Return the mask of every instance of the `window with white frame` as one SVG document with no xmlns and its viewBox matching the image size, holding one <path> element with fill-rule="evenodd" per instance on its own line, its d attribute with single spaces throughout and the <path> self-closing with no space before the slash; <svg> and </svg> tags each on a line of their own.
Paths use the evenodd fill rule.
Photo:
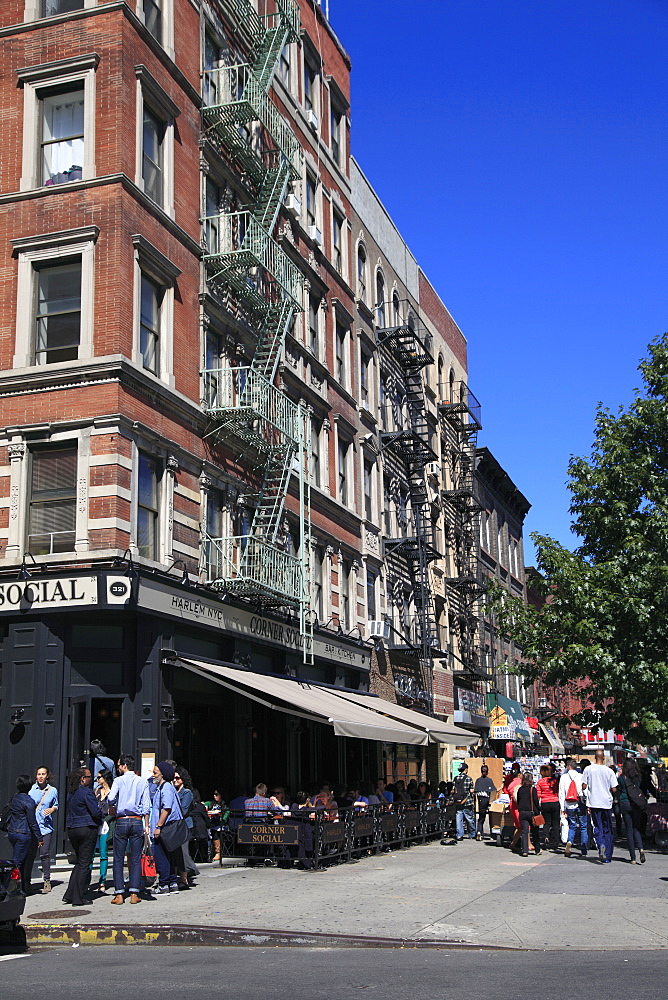
<svg viewBox="0 0 668 1000">
<path fill-rule="evenodd" d="M 395 290 L 392 297 L 392 302 L 393 322 L 395 326 L 401 326 L 401 309 L 399 295 L 397 291 Z"/>
<path fill-rule="evenodd" d="M 372 621 L 376 619 L 376 585 L 377 575 L 373 572 L 367 569 L 366 578 L 367 612 L 367 618 Z"/>
<path fill-rule="evenodd" d="M 139 450 L 137 467 L 136 543 L 139 556 L 158 561 L 160 552 L 160 498 L 159 494 L 162 469 L 162 464 L 157 458 Z"/>
<path fill-rule="evenodd" d="M 174 285 L 181 272 L 175 265 L 142 236 L 136 234 L 132 238 L 135 249 L 136 289 L 136 335 L 134 359 L 142 368 L 164 381 L 173 384 L 173 317 Z"/>
<path fill-rule="evenodd" d="M 324 620 L 324 564 L 326 556 L 323 546 L 316 546 L 314 551 L 313 568 L 313 602 L 312 607 L 318 620 L 322 623 Z"/>
<path fill-rule="evenodd" d="M 343 263 L 343 232 L 344 220 L 342 215 L 334 208 L 332 211 L 332 243 L 333 249 L 332 262 L 339 273 L 342 273 Z"/>
<path fill-rule="evenodd" d="M 365 519 L 369 521 L 374 521 L 374 462 L 365 459 L 363 465 L 364 508 Z"/>
<path fill-rule="evenodd" d="M 386 326 L 385 299 L 385 284 L 382 272 L 379 269 L 376 274 L 376 320 L 377 326 L 383 330 Z"/>
<path fill-rule="evenodd" d="M 332 101 L 330 113 L 330 137 L 332 157 L 338 166 L 342 166 L 342 129 L 343 115 Z"/>
<path fill-rule="evenodd" d="M 391 481 L 389 477 L 383 477 L 383 528 L 384 532 L 387 537 L 392 537 L 394 533 L 394 529 L 392 515 L 392 496 Z"/>
<path fill-rule="evenodd" d="M 202 90 L 203 101 L 206 106 L 215 106 L 220 103 L 221 90 L 220 67 L 226 64 L 228 53 L 226 45 L 221 43 L 218 36 L 213 34 L 210 30 L 205 30 L 202 60 L 203 77 Z"/>
<path fill-rule="evenodd" d="M 320 300 L 317 295 L 309 294 L 308 320 L 309 334 L 308 346 L 312 354 L 317 358 L 319 354 L 319 328 Z"/>
<path fill-rule="evenodd" d="M 360 400 L 362 407 L 368 410 L 371 409 L 371 357 L 362 349 L 360 355 Z"/>
<path fill-rule="evenodd" d="M 367 287 L 367 254 L 364 244 L 359 242 L 357 252 L 357 291 L 358 297 L 362 302 L 366 303 Z"/>
<path fill-rule="evenodd" d="M 339 567 L 339 590 L 340 612 L 340 622 L 343 629 L 348 630 L 352 629 L 351 614 L 351 595 L 352 565 L 350 560 L 340 558 Z"/>
<path fill-rule="evenodd" d="M 312 227 L 317 226 L 317 212 L 316 197 L 317 187 L 315 178 L 310 174 L 307 173 L 306 180 L 306 218 L 307 226 Z"/>
<path fill-rule="evenodd" d="M 278 77 L 288 91 L 291 89 L 291 48 L 289 43 L 285 44 L 281 52 L 278 68 Z"/>
<path fill-rule="evenodd" d="M 221 190 L 218 184 L 207 176 L 205 188 L 205 223 L 204 221 L 206 246 L 209 254 L 217 254 L 219 250 L 220 213 L 221 197 Z"/>
<path fill-rule="evenodd" d="M 23 86 L 24 100 L 21 191 L 43 186 L 51 187 L 79 180 L 87 180 L 95 176 L 95 73 L 100 57 L 93 53 L 55 62 L 18 70 L 19 83 Z"/>
<path fill-rule="evenodd" d="M 347 384 L 347 378 L 348 366 L 347 361 L 348 339 L 348 328 L 337 320 L 336 324 L 335 347 L 335 371 L 336 377 L 339 383 L 344 386 Z"/>
<path fill-rule="evenodd" d="M 48 555 L 54 553 L 74 551 L 76 531 L 77 461 L 77 446 L 67 446 L 54 448 L 34 449 L 30 456 L 31 463 L 27 539 L 26 543 L 27 549 L 33 555 Z"/>
<path fill-rule="evenodd" d="M 142 64 L 135 67 L 138 90 L 138 153 L 136 181 L 149 198 L 169 214 L 173 214 L 174 192 L 174 121 L 181 111 Z"/>
<path fill-rule="evenodd" d="M 138 13 L 149 32 L 162 47 L 173 57 L 174 43 L 173 0 L 138 0 Z"/>
<path fill-rule="evenodd" d="M 318 71 L 313 63 L 306 56 L 304 59 L 304 107 L 307 112 L 313 112 L 317 117 L 319 113 L 319 76 Z"/>
<path fill-rule="evenodd" d="M 93 353 L 93 266 L 94 244 L 99 231 L 95 226 L 42 236 L 13 240 L 14 252 L 18 259 L 17 322 L 14 368 L 62 363 L 91 357 Z"/>
<path fill-rule="evenodd" d="M 49 17 L 72 12 L 85 8 L 84 0 L 39 0 L 41 17 Z"/>
<path fill-rule="evenodd" d="M 339 435 L 338 440 L 338 499 L 342 504 L 347 505 L 353 500 L 349 486 L 348 463 L 350 447 L 350 442 Z"/>
<path fill-rule="evenodd" d="M 312 484 L 318 487 L 322 486 L 321 449 L 321 437 L 323 430 L 323 421 L 312 416 L 311 421 L 311 441 L 310 474 Z"/>
</svg>

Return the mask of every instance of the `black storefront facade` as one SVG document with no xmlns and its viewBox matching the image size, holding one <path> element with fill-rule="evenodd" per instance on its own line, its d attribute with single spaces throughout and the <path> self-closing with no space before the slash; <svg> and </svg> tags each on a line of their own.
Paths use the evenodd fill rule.
<svg viewBox="0 0 668 1000">
<path fill-rule="evenodd" d="M 178 655 L 239 665 L 261 674 L 303 678 L 339 690 L 368 691 L 371 656 L 369 646 L 320 630 L 313 639 L 313 663 L 304 663 L 299 627 L 292 621 L 279 620 L 186 584 L 171 576 L 132 569 L 129 574 L 110 570 L 36 575 L 26 580 L 0 579 L 0 801 L 10 798 L 16 775 L 46 764 L 63 795 L 68 770 L 84 759 L 91 739 L 101 739 L 112 756 L 132 751 L 146 774 L 157 760 L 173 757 L 189 769 L 204 798 L 219 786 L 231 798 L 261 780 L 287 785 L 293 792 L 322 780 L 347 781 L 383 772 L 383 743 L 337 736 L 330 727 L 300 716 L 281 713 L 182 668 Z M 59 816 L 60 848 L 64 815 Z"/>
</svg>

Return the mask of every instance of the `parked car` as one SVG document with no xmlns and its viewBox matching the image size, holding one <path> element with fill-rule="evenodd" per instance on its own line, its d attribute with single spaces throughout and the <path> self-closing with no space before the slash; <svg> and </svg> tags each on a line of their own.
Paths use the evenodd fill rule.
<svg viewBox="0 0 668 1000">
<path fill-rule="evenodd" d="M 25 934 L 20 926 L 20 918 L 24 911 L 26 898 L 23 891 L 20 873 L 11 861 L 0 860 L 0 945 L 18 946 L 25 945 Z"/>
</svg>

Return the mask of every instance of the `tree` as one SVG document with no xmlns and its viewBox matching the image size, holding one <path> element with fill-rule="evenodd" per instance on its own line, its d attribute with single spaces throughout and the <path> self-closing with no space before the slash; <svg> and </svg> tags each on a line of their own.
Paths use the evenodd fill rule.
<svg viewBox="0 0 668 1000">
<path fill-rule="evenodd" d="M 649 357 L 639 364 L 644 384 L 628 408 L 620 407 L 616 415 L 599 405 L 596 418 L 594 444 L 590 458 L 571 458 L 568 471 L 573 530 L 582 542 L 573 553 L 548 536 L 533 534 L 546 602 L 540 609 L 528 607 L 516 598 L 495 601 L 499 628 L 517 641 L 530 663 L 523 671 L 529 680 L 542 679 L 549 685 L 586 678 L 583 691 L 593 706 L 593 712 L 582 712 L 582 723 L 598 721 L 602 726 L 633 734 L 637 741 L 653 744 L 668 742 L 668 333 L 649 345 Z"/>
</svg>

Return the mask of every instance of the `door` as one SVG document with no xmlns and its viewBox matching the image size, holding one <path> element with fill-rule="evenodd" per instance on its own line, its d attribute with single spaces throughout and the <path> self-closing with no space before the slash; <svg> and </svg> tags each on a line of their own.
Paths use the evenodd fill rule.
<svg viewBox="0 0 668 1000">
<path fill-rule="evenodd" d="M 116 761 L 121 752 L 121 732 L 123 699 L 117 698 L 93 697 L 82 696 L 70 699 L 69 718 L 68 757 L 69 767 L 89 766 L 91 762 L 89 751 L 91 740 L 96 739 L 101 741 L 107 749 L 107 755 Z"/>
</svg>

